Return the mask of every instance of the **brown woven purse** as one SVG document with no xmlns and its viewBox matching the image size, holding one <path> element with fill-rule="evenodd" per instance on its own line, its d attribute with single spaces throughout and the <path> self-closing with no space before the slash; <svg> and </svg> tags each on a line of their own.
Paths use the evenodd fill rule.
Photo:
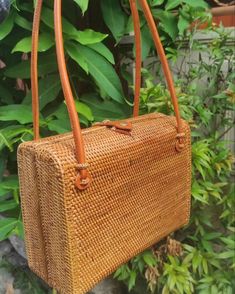
<svg viewBox="0 0 235 294">
<path fill-rule="evenodd" d="M 100 280 L 111 273 L 129 259 L 187 223 L 189 219 L 190 209 L 191 165 L 190 129 L 186 122 L 181 120 L 173 82 L 155 24 L 146 0 L 139 0 L 153 37 L 163 68 L 170 91 L 175 112 L 175 117 L 158 114 L 138 116 L 141 60 L 140 31 L 139 18 L 135 0 L 130 0 L 131 8 L 134 21 L 136 48 L 136 73 L 134 118 L 125 121 L 103 122 L 85 130 L 81 130 L 69 82 L 64 55 L 61 18 L 61 0 L 54 0 L 54 7 L 56 47 L 59 70 L 63 91 L 71 121 L 72 133 L 39 139 L 39 127 L 37 61 L 37 50 L 40 16 L 42 0 L 38 0 L 34 16 L 31 71 L 35 141 L 21 144 L 18 150 L 18 160 L 22 209 L 27 253 L 30 268 L 52 287 L 65 294 L 79 294 L 84 293 Z"/>
</svg>

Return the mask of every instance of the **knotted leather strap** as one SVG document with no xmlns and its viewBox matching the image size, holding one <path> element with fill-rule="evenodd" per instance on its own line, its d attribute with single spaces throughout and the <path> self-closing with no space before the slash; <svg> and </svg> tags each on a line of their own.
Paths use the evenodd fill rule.
<svg viewBox="0 0 235 294">
<path fill-rule="evenodd" d="M 76 182 L 76 186 L 81 190 L 85 189 L 89 186 L 91 178 L 87 170 L 87 165 L 85 161 L 85 149 L 80 125 L 70 85 L 66 66 L 63 42 L 61 9 L 61 0 L 54 0 L 54 20 L 57 58 L 62 87 L 66 103 L 68 110 L 75 143 L 75 152 L 78 163 L 79 172 Z M 176 147 L 178 151 L 183 147 L 182 140 L 181 125 L 181 121 L 178 107 L 178 103 L 171 74 L 169 68 L 162 44 L 161 43 L 152 15 L 146 0 L 139 0 L 143 10 L 154 40 L 155 45 L 161 61 L 171 95 L 177 122 L 177 143 Z M 34 16 L 32 36 L 31 72 L 32 90 L 33 120 L 35 141 L 39 138 L 39 114 L 38 79 L 37 63 L 38 55 L 37 51 L 40 19 L 42 4 L 43 0 L 38 0 L 36 4 Z M 134 116 L 138 116 L 139 106 L 139 100 L 141 77 L 141 46 L 140 25 L 138 12 L 135 0 L 130 0 L 131 9 L 133 17 L 134 23 L 136 50 L 136 64 L 135 85 Z"/>
</svg>

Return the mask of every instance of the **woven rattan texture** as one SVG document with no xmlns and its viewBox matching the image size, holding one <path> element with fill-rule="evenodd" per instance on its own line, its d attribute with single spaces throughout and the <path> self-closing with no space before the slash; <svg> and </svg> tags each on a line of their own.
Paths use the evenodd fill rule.
<svg viewBox="0 0 235 294">
<path fill-rule="evenodd" d="M 26 233 L 27 251 L 31 268 L 40 276 L 61 293 L 72 294 L 84 293 L 100 280 L 112 272 L 120 265 L 138 253 L 149 247 L 165 236 L 188 222 L 190 208 L 191 164 L 190 130 L 188 126 L 184 121 L 183 126 L 186 135 L 185 142 L 185 148 L 179 153 L 175 150 L 176 134 L 176 127 L 175 118 L 158 114 L 151 114 L 131 120 L 133 125 L 131 136 L 121 134 L 104 127 L 94 127 L 84 131 L 84 138 L 86 149 L 86 156 L 92 178 L 91 186 L 86 190 L 82 192 L 75 188 L 74 182 L 77 174 L 77 163 L 74 153 L 74 142 L 71 134 L 52 137 L 48 140 L 43 140 L 21 144 L 18 153 L 18 158 L 23 214 Z M 38 245 L 34 251 L 34 243 Z"/>
</svg>

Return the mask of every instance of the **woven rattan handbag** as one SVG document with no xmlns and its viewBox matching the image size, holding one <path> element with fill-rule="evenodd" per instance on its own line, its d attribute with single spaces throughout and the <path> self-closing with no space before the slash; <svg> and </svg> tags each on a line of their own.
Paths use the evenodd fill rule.
<svg viewBox="0 0 235 294">
<path fill-rule="evenodd" d="M 189 127 L 180 117 L 173 82 L 155 24 L 146 0 L 139 0 L 153 37 L 163 68 L 170 91 L 175 112 L 175 117 L 158 114 L 138 116 L 141 60 L 140 31 L 139 18 L 135 0 L 130 1 L 134 22 L 136 46 L 136 72 L 134 118 L 123 121 L 105 121 L 85 130 L 81 131 L 66 69 L 62 35 L 61 12 L 61 0 L 54 0 L 55 31 L 57 55 L 60 77 L 73 132 L 68 134 L 39 139 L 38 83 L 37 78 L 37 52 L 39 25 L 42 0 L 38 0 L 34 17 L 31 72 L 33 100 L 33 112 L 35 141 L 21 144 L 18 150 L 18 160 L 21 194 L 21 199 L 27 252 L 30 268 L 51 286 L 57 289 L 60 293 L 71 294 L 79 294 L 84 293 L 100 280 L 111 273 L 120 265 L 188 222 L 190 209 L 191 163 L 190 132 Z"/>
</svg>

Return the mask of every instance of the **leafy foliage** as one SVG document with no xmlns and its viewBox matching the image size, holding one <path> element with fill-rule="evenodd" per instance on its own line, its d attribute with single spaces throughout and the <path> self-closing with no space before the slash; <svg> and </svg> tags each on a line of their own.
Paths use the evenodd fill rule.
<svg viewBox="0 0 235 294">
<path fill-rule="evenodd" d="M 127 284 L 129 290 L 135 293 L 232 293 L 235 286 L 233 280 L 235 263 L 234 256 L 234 225 L 235 217 L 233 208 L 235 204 L 234 189 L 231 183 L 233 161 L 228 142 L 224 141 L 224 136 L 234 125 L 233 118 L 226 114 L 233 112 L 235 92 L 233 68 L 234 64 L 234 53 L 232 48 L 227 45 L 230 38 L 229 33 L 221 27 L 214 27 L 205 1 L 171 0 L 149 0 L 153 14 L 159 23 L 159 31 L 169 59 L 175 70 L 176 87 L 182 115 L 191 125 L 193 162 L 192 171 L 192 216 L 188 227 L 169 237 L 149 250 L 139 255 L 118 269 L 114 276 Z M 63 12 L 63 26 L 67 64 L 77 110 L 84 128 L 94 121 L 130 117 L 131 109 L 130 89 L 127 85 L 132 81 L 129 68 L 133 61 L 131 49 L 121 43 L 123 36 L 133 31 L 128 0 L 103 0 L 99 1 L 75 0 L 66 2 Z M 12 234 L 23 236 L 16 163 L 16 151 L 18 144 L 33 138 L 32 127 L 30 77 L 30 50 L 33 6 L 32 2 L 21 0 L 13 3 L 9 16 L 0 26 L 0 214 L 0 241 Z M 53 1 L 45 0 L 42 12 L 42 21 L 40 34 L 39 63 L 40 119 L 42 136 L 70 131 L 69 121 L 59 79 L 55 54 L 53 31 Z M 162 112 L 168 114 L 173 114 L 169 93 L 163 82 L 159 64 L 156 59 L 143 69 L 143 87 L 141 91 L 141 112 Z M 156 55 L 147 25 L 140 9 L 143 52 L 143 59 Z M 204 33 L 214 34 L 214 39 L 209 45 L 197 40 L 198 28 L 206 22 L 208 26 Z M 193 52 L 198 52 L 199 60 L 192 59 Z M 154 80 L 153 75 L 160 78 Z M 32 287 L 38 288 L 34 282 Z M 96 13 L 96 18 L 91 17 Z"/>
</svg>

